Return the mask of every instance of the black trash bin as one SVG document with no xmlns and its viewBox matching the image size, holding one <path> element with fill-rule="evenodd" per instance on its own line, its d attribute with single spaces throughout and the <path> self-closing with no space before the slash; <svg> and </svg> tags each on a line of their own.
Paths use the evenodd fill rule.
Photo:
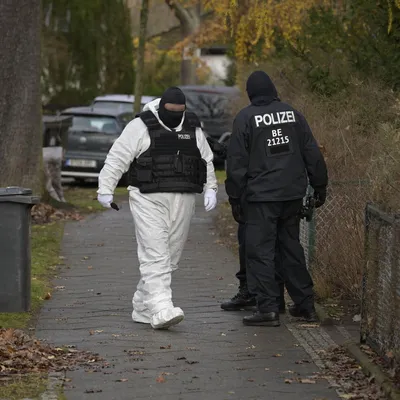
<svg viewBox="0 0 400 400">
<path fill-rule="evenodd" d="M 6 188 L 0 188 L 0 312 L 25 312 L 30 310 L 31 278 L 31 251 L 30 240 L 31 210 L 32 206 L 40 201 L 40 198 L 32 195 L 32 190 L 18 187 L 10 187 Z"/>
</svg>

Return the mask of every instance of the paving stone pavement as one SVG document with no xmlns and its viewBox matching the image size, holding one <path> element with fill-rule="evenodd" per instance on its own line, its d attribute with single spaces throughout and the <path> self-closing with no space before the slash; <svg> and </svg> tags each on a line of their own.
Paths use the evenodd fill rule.
<svg viewBox="0 0 400 400">
<path fill-rule="evenodd" d="M 189 238 L 184 251 L 179 270 L 173 276 L 174 303 L 185 311 L 185 321 L 167 331 L 154 331 L 150 326 L 133 323 L 131 319 L 131 299 L 139 278 L 134 229 L 128 203 L 123 203 L 120 211 L 110 210 L 67 225 L 62 250 L 66 265 L 61 270 L 54 284 L 58 288 L 42 310 L 36 331 L 38 337 L 58 346 L 75 344 L 76 348 L 95 352 L 106 359 L 110 366 L 97 372 L 88 372 L 83 369 L 68 372 L 64 390 L 68 400 L 92 399 L 101 400 L 161 399 L 170 400 L 222 400 L 226 399 L 301 400 L 331 400 L 340 398 L 327 381 L 318 379 L 316 384 L 285 383 L 286 378 L 293 379 L 295 371 L 304 379 L 319 371 L 317 350 L 329 344 L 317 331 L 302 331 L 284 317 L 282 326 L 278 328 L 246 327 L 242 323 L 243 312 L 223 312 L 218 304 L 233 295 L 238 290 L 235 275 L 238 265 L 236 257 L 227 249 L 219 244 L 213 221 L 216 211 L 204 213 L 202 196 L 199 196 Z M 314 334 L 314 346 L 306 343 Z M 158 383 L 160 375 L 166 381 Z"/>
</svg>

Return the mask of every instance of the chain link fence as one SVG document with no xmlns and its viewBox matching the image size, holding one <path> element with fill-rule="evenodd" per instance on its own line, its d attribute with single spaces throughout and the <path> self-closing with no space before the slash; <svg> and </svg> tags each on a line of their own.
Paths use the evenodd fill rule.
<svg viewBox="0 0 400 400">
<path fill-rule="evenodd" d="M 361 319 L 361 341 L 376 349 L 381 356 L 386 356 L 400 365 L 400 215 L 389 215 L 368 204 L 365 211 L 365 258 L 363 274 L 362 308 Z"/>
<path fill-rule="evenodd" d="M 368 200 L 368 183 L 360 181 L 349 181 L 345 182 L 330 182 L 326 203 L 322 207 L 314 211 L 313 219 L 309 222 L 302 220 L 300 230 L 301 243 L 304 249 L 308 267 L 313 276 L 317 293 L 323 297 L 330 297 L 336 289 L 357 298 L 361 298 L 361 287 L 364 245 L 364 213 L 365 205 Z"/>
</svg>

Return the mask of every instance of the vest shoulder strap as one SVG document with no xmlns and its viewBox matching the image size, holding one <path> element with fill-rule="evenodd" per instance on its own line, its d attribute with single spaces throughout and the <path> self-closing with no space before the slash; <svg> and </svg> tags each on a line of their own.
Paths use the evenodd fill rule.
<svg viewBox="0 0 400 400">
<path fill-rule="evenodd" d="M 191 127 L 197 128 L 201 128 L 201 123 L 197 115 L 193 112 L 187 111 L 185 115 L 185 120 L 186 118 L 188 122 Z"/>
<path fill-rule="evenodd" d="M 156 116 L 149 110 L 147 111 L 142 112 L 138 114 L 137 115 L 138 118 L 139 116 L 147 127 L 149 131 L 157 129 L 160 127 L 160 124 Z"/>
</svg>

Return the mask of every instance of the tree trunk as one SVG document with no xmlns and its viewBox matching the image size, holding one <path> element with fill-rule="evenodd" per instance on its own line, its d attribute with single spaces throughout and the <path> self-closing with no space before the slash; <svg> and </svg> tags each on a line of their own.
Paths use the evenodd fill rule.
<svg viewBox="0 0 400 400">
<path fill-rule="evenodd" d="M 42 142 L 41 119 L 41 91 L 40 84 L 41 62 L 41 0 L 13 0 L 11 1 L 0 1 L 0 34 L 1 38 L 0 51 L 0 80 L 1 84 L 0 105 L 0 187 L 9 186 L 22 186 L 31 188 L 39 193 L 41 180 L 41 164 Z"/>
<path fill-rule="evenodd" d="M 144 62 L 145 54 L 146 34 L 147 22 L 148 18 L 149 0 L 142 0 L 140 16 L 139 44 L 138 46 L 136 71 L 135 80 L 135 87 L 134 94 L 135 98 L 134 109 L 134 113 L 136 114 L 140 112 L 141 104 L 141 100 L 143 88 Z"/>
<path fill-rule="evenodd" d="M 201 20 L 201 3 L 199 2 L 193 6 L 185 8 L 183 5 L 176 1 L 170 0 L 166 0 L 166 4 L 174 11 L 175 15 L 180 22 L 181 34 L 181 39 L 183 40 L 196 34 L 200 26 Z M 187 54 L 188 50 L 194 51 L 194 49 L 187 49 L 183 50 L 181 66 L 181 84 L 186 85 L 197 84 L 197 73 L 196 75 L 197 66 L 193 59 L 193 55 Z"/>
</svg>

